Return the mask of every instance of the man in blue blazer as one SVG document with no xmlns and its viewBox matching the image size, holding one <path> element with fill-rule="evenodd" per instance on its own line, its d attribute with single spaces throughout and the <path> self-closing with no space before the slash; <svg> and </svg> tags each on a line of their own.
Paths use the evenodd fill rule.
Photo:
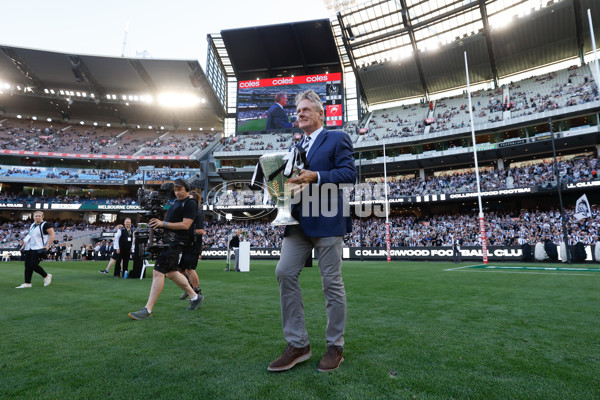
<svg viewBox="0 0 600 400">
<path fill-rule="evenodd" d="M 266 130 L 285 129 L 299 126 L 297 122 L 290 122 L 286 112 L 284 108 L 287 104 L 287 94 L 284 92 L 278 92 L 275 97 L 275 101 L 267 111 Z"/>
<path fill-rule="evenodd" d="M 297 94 L 296 101 L 299 126 L 305 134 L 301 144 L 306 150 L 309 167 L 287 182 L 293 185 L 299 201 L 291 210 L 301 224 L 287 226 L 285 230 L 280 259 L 276 268 L 276 274 L 280 288 L 283 333 L 288 344 L 281 356 L 269 365 L 268 371 L 285 371 L 312 356 L 305 324 L 302 297 L 298 278 L 307 258 L 311 256 L 313 248 L 317 251 L 328 320 L 326 331 L 327 351 L 316 368 L 320 371 L 329 371 L 337 369 L 343 360 L 344 333 L 346 316 L 346 296 L 341 273 L 343 236 L 351 231 L 350 210 L 339 184 L 355 184 L 356 174 L 353 146 L 349 136 L 343 132 L 323 130 L 324 111 L 320 97 L 311 90 Z"/>
</svg>

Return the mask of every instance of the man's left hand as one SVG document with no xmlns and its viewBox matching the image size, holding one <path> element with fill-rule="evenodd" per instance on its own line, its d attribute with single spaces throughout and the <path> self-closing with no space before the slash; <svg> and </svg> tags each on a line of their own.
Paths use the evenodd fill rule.
<svg viewBox="0 0 600 400">
<path fill-rule="evenodd" d="M 308 170 L 301 170 L 301 173 L 297 177 L 289 179 L 286 183 L 290 185 L 290 190 L 294 195 L 300 192 L 311 183 L 318 182 L 318 175 L 316 172 Z"/>
</svg>

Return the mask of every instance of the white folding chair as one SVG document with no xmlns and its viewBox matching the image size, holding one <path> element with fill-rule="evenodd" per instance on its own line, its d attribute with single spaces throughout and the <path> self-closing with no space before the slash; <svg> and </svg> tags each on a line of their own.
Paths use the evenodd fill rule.
<svg viewBox="0 0 600 400">
<path fill-rule="evenodd" d="M 2 262 L 6 261 L 6 262 L 10 261 L 10 256 L 9 252 L 6 252 L 6 251 L 2 253 Z"/>
<path fill-rule="evenodd" d="M 140 280 L 143 279 L 145 271 L 147 267 L 149 268 L 153 268 L 155 264 L 150 264 L 148 260 L 143 260 L 143 264 L 140 275 Z"/>
</svg>

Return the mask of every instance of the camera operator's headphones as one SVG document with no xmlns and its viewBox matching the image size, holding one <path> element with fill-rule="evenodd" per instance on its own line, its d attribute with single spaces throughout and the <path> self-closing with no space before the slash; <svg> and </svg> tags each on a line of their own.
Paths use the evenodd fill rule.
<svg viewBox="0 0 600 400">
<path fill-rule="evenodd" d="M 189 192 L 191 188 L 189 183 L 186 180 L 182 179 L 176 179 L 174 182 L 174 186 L 177 187 L 183 187 L 187 193 L 188 192 Z"/>
</svg>

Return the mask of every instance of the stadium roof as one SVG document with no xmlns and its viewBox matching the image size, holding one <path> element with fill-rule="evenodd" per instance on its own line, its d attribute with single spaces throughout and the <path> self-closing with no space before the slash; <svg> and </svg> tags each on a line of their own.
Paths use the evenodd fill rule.
<svg viewBox="0 0 600 400">
<path fill-rule="evenodd" d="M 222 129 L 225 112 L 197 61 L 118 58 L 60 53 L 5 46 L 0 46 L 0 109 L 4 114 L 35 113 L 42 117 L 63 118 L 88 121 L 96 119 L 106 122 L 134 124 L 145 124 L 186 127 L 197 127 Z"/>
<path fill-rule="evenodd" d="M 342 29 L 346 50 L 350 56 L 363 94 L 369 105 L 441 92 L 466 86 L 464 52 L 467 52 L 471 84 L 490 82 L 528 70 L 569 59 L 576 60 L 592 50 L 586 9 L 591 9 L 592 18 L 600 27 L 600 2 L 592 0 L 373 0 L 338 13 L 338 21 Z"/>
</svg>

